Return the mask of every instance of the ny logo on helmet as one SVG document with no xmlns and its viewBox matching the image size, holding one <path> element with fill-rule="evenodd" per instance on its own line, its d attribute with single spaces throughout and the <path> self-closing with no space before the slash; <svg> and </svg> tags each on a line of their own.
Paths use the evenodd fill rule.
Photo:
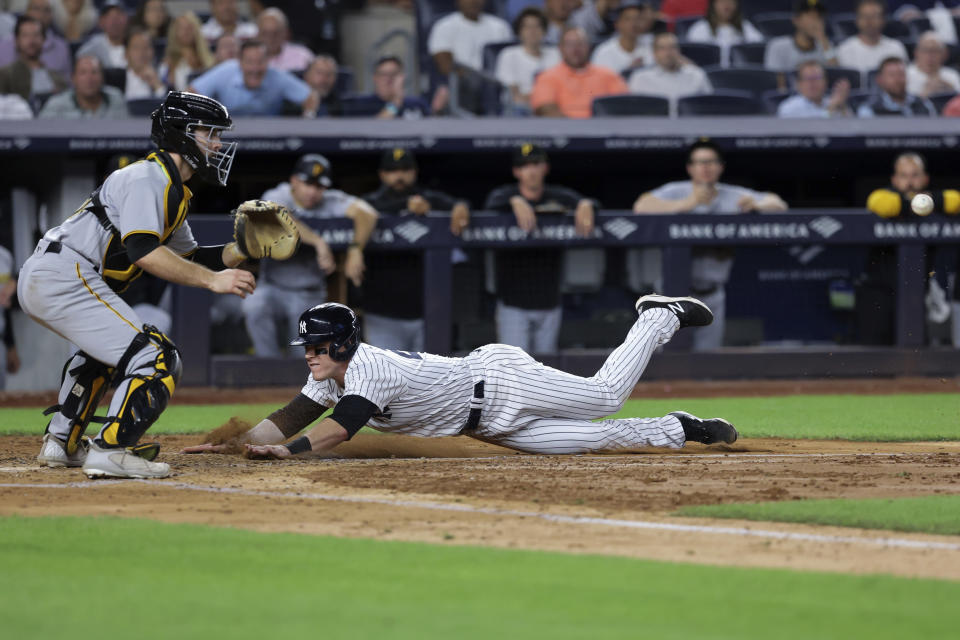
<svg viewBox="0 0 960 640">
<path fill-rule="evenodd" d="M 303 334 L 307 333 L 306 325 L 306 321 L 300 321 L 299 326 L 299 331 L 302 335 Z"/>
</svg>

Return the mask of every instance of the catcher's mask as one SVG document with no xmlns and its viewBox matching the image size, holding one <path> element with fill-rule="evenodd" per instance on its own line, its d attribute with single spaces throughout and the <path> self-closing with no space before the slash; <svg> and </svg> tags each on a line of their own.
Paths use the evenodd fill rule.
<svg viewBox="0 0 960 640">
<path fill-rule="evenodd" d="M 290 346 L 300 346 L 321 344 L 330 341 L 329 352 L 330 358 L 336 361 L 345 361 L 351 358 L 359 346 L 359 322 L 355 313 L 347 306 L 337 303 L 325 303 L 313 307 L 302 314 L 299 320 L 299 337 L 290 342 Z"/>
<path fill-rule="evenodd" d="M 233 130 L 233 123 L 226 108 L 216 100 L 195 93 L 172 91 L 152 115 L 151 139 L 158 147 L 181 155 L 191 168 L 205 181 L 222 186 L 226 185 L 236 150 L 237 142 L 220 142 L 222 132 Z"/>
</svg>

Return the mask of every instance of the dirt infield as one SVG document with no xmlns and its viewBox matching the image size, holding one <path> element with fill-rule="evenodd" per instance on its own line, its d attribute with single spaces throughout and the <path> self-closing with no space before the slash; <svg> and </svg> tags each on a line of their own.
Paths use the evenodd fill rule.
<svg viewBox="0 0 960 640">
<path fill-rule="evenodd" d="M 361 434 L 338 450 L 343 458 L 287 461 L 250 461 L 237 456 L 186 456 L 174 452 L 199 440 L 197 436 L 159 437 L 164 448 L 160 458 L 174 466 L 176 476 L 156 481 L 88 481 L 78 469 L 42 469 L 36 465 L 39 437 L 0 437 L 0 514 L 47 515 L 107 515 L 239 527 L 257 530 L 608 554 L 674 561 L 951 578 L 960 578 L 960 538 L 813 526 L 681 518 L 670 515 L 681 505 L 829 497 L 899 497 L 960 492 L 960 443 L 866 443 L 748 439 L 729 447 L 692 445 L 677 452 L 650 450 L 618 455 L 529 456 L 464 438 L 428 440 L 398 436 Z"/>
</svg>

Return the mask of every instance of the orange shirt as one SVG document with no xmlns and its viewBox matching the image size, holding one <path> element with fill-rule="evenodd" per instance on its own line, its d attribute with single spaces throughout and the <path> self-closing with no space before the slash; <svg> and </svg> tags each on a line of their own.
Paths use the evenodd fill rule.
<svg viewBox="0 0 960 640">
<path fill-rule="evenodd" d="M 591 105 L 594 98 L 607 95 L 628 93 L 628 87 L 620 75 L 605 67 L 591 64 L 577 71 L 563 62 L 544 71 L 537 76 L 530 100 L 532 110 L 548 104 L 556 104 L 564 115 L 571 118 L 589 118 L 591 114 Z"/>
</svg>

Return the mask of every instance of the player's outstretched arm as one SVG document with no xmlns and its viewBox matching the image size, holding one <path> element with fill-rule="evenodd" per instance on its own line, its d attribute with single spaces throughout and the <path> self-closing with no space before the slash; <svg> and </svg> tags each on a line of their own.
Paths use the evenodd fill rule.
<svg viewBox="0 0 960 640">
<path fill-rule="evenodd" d="M 182 258 L 165 246 L 159 246 L 136 261 L 136 265 L 153 275 L 173 283 L 207 289 L 219 293 L 231 293 L 243 297 L 253 292 L 255 285 L 255 277 L 245 270 L 227 269 L 220 271 L 213 271 L 202 265 Z"/>
<path fill-rule="evenodd" d="M 326 451 L 332 449 L 347 439 L 349 434 L 345 428 L 331 418 L 326 418 L 305 435 L 285 445 L 265 445 L 249 444 L 245 445 L 247 456 L 252 458 L 263 459 L 281 459 L 290 457 L 300 453 Z"/>
</svg>

